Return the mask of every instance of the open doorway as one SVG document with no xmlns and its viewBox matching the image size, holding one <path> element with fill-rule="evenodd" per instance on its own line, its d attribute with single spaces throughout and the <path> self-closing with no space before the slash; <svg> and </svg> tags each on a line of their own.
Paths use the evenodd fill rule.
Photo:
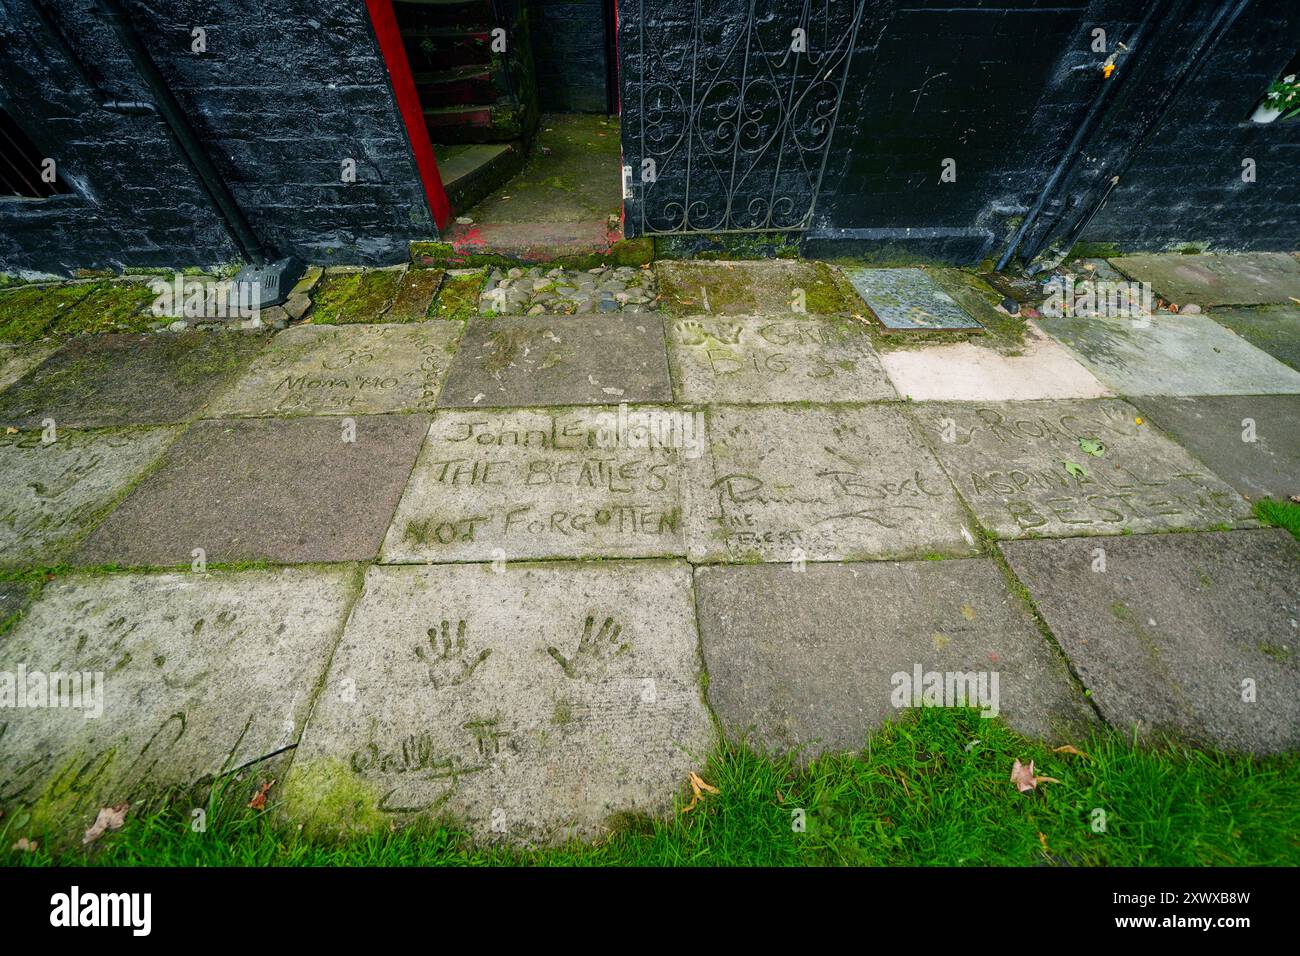
<svg viewBox="0 0 1300 956">
<path fill-rule="evenodd" d="M 451 242 L 470 242 L 484 251 L 522 254 L 522 258 L 545 258 L 548 247 L 558 255 L 604 248 L 621 236 L 622 190 L 613 0 L 393 0 L 393 9 L 452 216 L 446 231 Z"/>
</svg>

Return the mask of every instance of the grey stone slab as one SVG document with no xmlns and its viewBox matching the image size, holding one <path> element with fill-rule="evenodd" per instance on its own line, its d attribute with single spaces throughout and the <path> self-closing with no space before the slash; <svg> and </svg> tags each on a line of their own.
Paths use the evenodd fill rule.
<svg viewBox="0 0 1300 956">
<path fill-rule="evenodd" d="M 61 427 L 82 428 L 183 422 L 195 418 L 210 399 L 265 346 L 270 336 L 263 332 L 231 332 L 219 334 L 192 332 L 177 334 L 140 333 L 86 336 L 73 339 L 27 376 L 0 394 L 0 423 L 24 428 L 37 426 L 50 417 Z"/>
<path fill-rule="evenodd" d="M 912 407 L 923 432 L 982 526 L 1000 537 L 1044 537 L 1126 533 L 1253 524 L 1250 506 L 1228 485 L 1149 424 L 1137 424 L 1140 412 L 1124 401 L 1099 400 L 987 403 L 924 403 Z M 1080 441 L 1101 442 L 1100 458 L 1083 451 Z M 1067 464 L 1077 465 L 1083 472 L 1074 474 Z"/>
<path fill-rule="evenodd" d="M 1255 346 L 1291 368 L 1300 371 L 1300 307 L 1266 306 L 1257 308 L 1233 308 L 1215 309 L 1211 315 L 1214 320 L 1242 337 Z"/>
<path fill-rule="evenodd" d="M 7 622 L 27 604 L 33 586 L 29 582 L 19 581 L 0 582 L 0 626 Z"/>
<path fill-rule="evenodd" d="M 713 406 L 708 409 L 709 453 L 687 464 L 688 555 L 694 560 L 829 560 L 973 553 L 974 545 L 952 486 L 903 413 L 893 406 L 860 407 Z"/>
<path fill-rule="evenodd" d="M 1120 257 L 1110 260 L 1113 265 L 1132 280 L 1149 283 L 1160 297 L 1179 305 L 1196 304 L 1203 308 L 1222 305 L 1247 305 L 1288 302 L 1291 297 L 1300 297 L 1300 261 L 1287 253 L 1249 253 L 1225 255 L 1144 254 Z"/>
<path fill-rule="evenodd" d="M 1095 540 L 1011 542 L 1000 545 L 1107 722 L 1128 731 L 1136 727 L 1143 734 L 1173 734 L 1196 743 L 1256 752 L 1294 751 L 1300 740 L 1300 546 L 1280 528 L 1251 531 L 1128 537 L 1106 541 L 1101 556 Z"/>
<path fill-rule="evenodd" d="M 195 574 L 74 576 L 47 583 L 40 597 L 0 643 L 0 689 L 7 672 L 17 682 L 20 667 L 25 671 L 29 693 L 52 674 L 83 674 L 81 707 L 32 707 L 35 697 L 27 696 L 24 706 L 5 710 L 0 726 L 0 801 L 10 818 L 30 809 L 34 836 L 46 826 L 77 835 L 94 821 L 98 808 L 130 801 L 134 817 L 159 800 L 184 798 L 210 779 L 293 745 L 298 739 L 357 584 L 354 568 L 285 569 Z"/>
<path fill-rule="evenodd" d="M 845 270 L 845 275 L 881 322 L 889 329 L 979 329 L 980 325 L 946 292 L 935 283 L 923 270 L 914 268 L 859 268 Z"/>
<path fill-rule="evenodd" d="M 705 426 L 702 412 L 643 406 L 604 407 L 557 410 L 438 411 L 383 545 L 385 562 L 429 562 L 568 557 L 637 557 L 680 556 L 685 553 L 681 482 L 683 460 L 704 450 Z"/>
<path fill-rule="evenodd" d="M 826 263 L 800 259 L 771 259 L 726 261 L 661 259 L 654 264 L 662 305 L 675 314 L 766 315 L 790 317 L 806 314 L 826 315 L 855 310 L 858 306 L 852 292 Z"/>
<path fill-rule="evenodd" d="M 213 420 L 196 423 L 172 445 L 164 462 L 86 540 L 72 558 L 78 564 L 113 563 L 128 566 L 166 566 L 191 563 L 193 549 L 203 548 L 208 562 L 267 560 L 287 562 L 368 560 L 375 557 L 429 423 L 427 415 L 334 418 Z"/>
<path fill-rule="evenodd" d="M 1271 497 L 1283 500 L 1300 493 L 1300 396 L 1217 396 L 1190 398 L 1147 397 L 1138 401 L 1137 405 L 1149 420 L 1172 437 L 1248 498 Z"/>
<path fill-rule="evenodd" d="M 56 345 L 39 345 L 35 346 L 14 346 L 0 347 L 0 389 L 6 388 L 23 377 L 57 350 Z"/>
<path fill-rule="evenodd" d="M 459 322 L 425 322 L 416 324 L 345 325 L 339 326 L 303 325 L 281 332 L 238 381 L 212 404 L 209 417 L 280 415 L 350 415 L 432 410 L 462 329 Z"/>
<path fill-rule="evenodd" d="M 42 433 L 0 434 L 0 564 L 56 565 L 68 549 L 161 454 L 178 430 L 172 426 L 115 431 L 56 431 L 57 440 L 49 444 L 42 443 Z"/>
<path fill-rule="evenodd" d="M 421 817 L 449 817 L 483 838 L 533 842 L 600 836 L 609 815 L 626 812 L 667 815 L 690 770 L 702 766 L 715 742 L 709 716 L 702 700 L 689 566 L 679 562 L 507 565 L 498 574 L 488 565 L 372 567 L 331 666 L 325 688 L 305 732 L 282 796 L 286 814 L 309 829 L 380 830 Z"/>
<path fill-rule="evenodd" d="M 724 319 L 708 316 L 697 316 L 669 322 L 669 353 L 677 400 L 691 402 L 723 402 L 860 401 L 897 398 L 863 325 L 851 320 L 819 318 L 736 317 Z"/>
<path fill-rule="evenodd" d="M 658 316 L 645 314 L 560 317 L 556 316 L 516 317 L 470 320 L 437 404 L 441 407 L 511 407 L 672 401 L 672 397 L 662 323 Z"/>
<path fill-rule="evenodd" d="M 1081 360 L 1099 378 L 1124 396 L 1300 393 L 1300 374 L 1203 315 L 1157 315 L 1148 319 L 1126 320 L 1100 318 L 1043 317 L 1039 324 Z"/>
<path fill-rule="evenodd" d="M 773 750 L 798 750 L 804 754 L 862 749 L 870 732 L 910 707 L 968 704 L 1032 737 L 1058 739 L 1089 726 L 1092 717 L 1081 689 L 1072 683 L 1065 660 L 1041 637 L 1027 608 L 1009 591 L 996 564 L 990 559 L 809 565 L 802 573 L 780 565 L 698 567 L 695 577 L 702 646 L 709 677 L 708 698 L 728 734 Z M 925 698 L 925 687 L 946 687 L 948 674 L 954 675 L 951 693 Z"/>
</svg>

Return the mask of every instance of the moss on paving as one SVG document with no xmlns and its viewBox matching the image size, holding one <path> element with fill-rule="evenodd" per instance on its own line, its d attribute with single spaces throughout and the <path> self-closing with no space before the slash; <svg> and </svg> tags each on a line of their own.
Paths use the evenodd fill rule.
<svg viewBox="0 0 1300 956">
<path fill-rule="evenodd" d="M 159 319 L 152 314 L 150 307 L 157 297 L 149 285 L 141 283 L 103 282 L 93 284 L 89 294 L 59 316 L 49 330 L 51 334 L 58 336 L 119 332 L 137 332 L 146 331 L 158 323 Z"/>
<path fill-rule="evenodd" d="M 178 801 L 156 812 L 132 811 L 124 827 L 88 847 L 51 839 L 20 806 L 0 818 L 0 862 L 24 865 L 705 865 L 855 865 L 1180 866 L 1300 864 L 1300 807 L 1293 797 L 1300 783 L 1300 758 L 1293 754 L 1264 758 L 1133 744 L 1127 735 L 1104 729 L 1072 742 L 1082 754 L 1057 752 L 1049 745 L 1018 736 L 997 719 L 981 719 L 975 710 L 932 708 L 908 712 L 873 735 L 863 751 L 810 760 L 762 755 L 734 743 L 721 745 L 699 773 L 720 792 L 704 794 L 690 812 L 682 812 L 689 794 L 683 791 L 677 812 L 665 820 L 620 812 L 607 819 L 608 835 L 599 841 L 532 850 L 476 843 L 450 820 L 393 828 L 375 811 L 373 795 L 349 782 L 346 767 L 292 768 L 317 820 L 335 819 L 334 831 L 299 829 L 280 812 L 278 783 L 270 792 L 272 808 L 261 813 L 246 808 L 251 791 L 276 774 L 264 766 L 225 780 L 208 799 L 206 832 L 196 834 L 190 826 L 193 803 Z M 1008 778 L 1014 761 L 1034 762 L 1036 773 L 1058 780 L 1021 794 Z M 40 843 L 35 853 L 10 849 L 21 836 Z"/>
<path fill-rule="evenodd" d="M 22 286 L 0 293 L 0 342 L 31 343 L 45 336 L 54 324 L 64 318 L 73 308 L 93 291 L 95 285 L 89 284 L 54 286 Z"/>
<path fill-rule="evenodd" d="M 401 275 L 392 305 L 384 315 L 384 321 L 389 323 L 422 321 L 428 318 L 433 299 L 437 294 L 443 275 L 442 271 L 437 269 L 408 269 Z"/>
<path fill-rule="evenodd" d="M 486 282 L 488 274 L 486 268 L 470 272 L 456 273 L 447 273 L 430 313 L 433 318 L 467 321 L 478 313 L 479 297 Z"/>
<path fill-rule="evenodd" d="M 371 323 L 380 321 L 397 296 L 401 272 L 394 269 L 375 269 L 371 270 L 326 274 L 316 288 L 309 318 L 315 324 Z"/>
</svg>

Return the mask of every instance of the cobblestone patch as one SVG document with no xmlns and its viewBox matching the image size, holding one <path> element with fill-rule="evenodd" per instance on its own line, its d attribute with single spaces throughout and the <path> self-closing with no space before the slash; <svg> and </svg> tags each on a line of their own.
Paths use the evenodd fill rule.
<svg viewBox="0 0 1300 956">
<path fill-rule="evenodd" d="M 586 271 L 535 266 L 492 271 L 480 298 L 479 312 L 484 315 L 515 315 L 607 313 L 621 311 L 635 313 L 656 310 L 658 297 L 655 276 L 652 270 L 625 266 L 616 267 L 600 266 Z"/>
</svg>

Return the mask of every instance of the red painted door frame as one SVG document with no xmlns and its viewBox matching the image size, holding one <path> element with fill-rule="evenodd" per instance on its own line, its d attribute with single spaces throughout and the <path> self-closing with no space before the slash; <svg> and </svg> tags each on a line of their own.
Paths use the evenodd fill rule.
<svg viewBox="0 0 1300 956">
<path fill-rule="evenodd" d="M 366 0 L 366 5 L 404 124 L 421 179 L 429 208 L 439 231 L 443 230 L 449 220 L 451 209 L 442 181 L 427 128 L 391 0 Z"/>
</svg>

